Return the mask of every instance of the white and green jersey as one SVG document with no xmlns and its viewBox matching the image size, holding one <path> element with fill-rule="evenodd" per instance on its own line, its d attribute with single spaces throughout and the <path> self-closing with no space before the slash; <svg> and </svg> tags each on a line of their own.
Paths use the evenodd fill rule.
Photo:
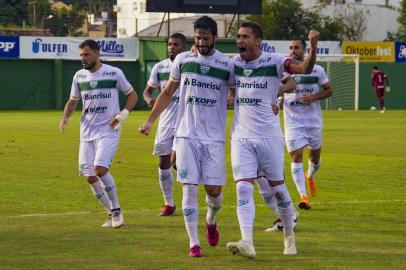
<svg viewBox="0 0 406 270">
<path fill-rule="evenodd" d="M 170 70 L 173 62 L 169 58 L 158 63 L 153 67 L 148 83 L 152 87 L 156 88 L 160 87 L 161 91 L 163 90 L 165 85 L 169 78 Z M 177 114 L 179 101 L 179 90 L 177 89 L 172 98 L 171 102 L 165 110 L 160 114 L 160 118 L 158 128 L 175 128 Z"/>
<path fill-rule="evenodd" d="M 280 83 L 284 76 L 285 68 L 285 63 L 290 59 L 283 55 L 272 53 L 262 52 L 261 56 L 254 60 L 248 62 L 243 60 L 238 56 L 233 57 L 231 61 L 233 65 L 236 83 L 235 85 L 236 91 L 234 109 L 234 118 L 231 136 L 236 139 L 245 138 L 259 138 L 284 137 L 281 129 L 279 116 L 274 114 L 272 108 L 272 104 L 275 104 L 277 100 L 277 95 Z"/>
<path fill-rule="evenodd" d="M 102 63 L 102 67 L 97 71 L 93 73 L 85 69 L 81 69 L 74 75 L 71 88 L 70 99 L 78 100 L 81 99 L 83 104 L 80 128 L 80 139 L 84 141 L 88 141 L 97 139 L 101 137 L 108 136 L 119 137 L 119 132 L 114 131 L 109 125 L 113 117 L 120 111 L 119 104 L 119 95 L 118 90 L 127 95 L 132 91 L 132 87 L 125 77 L 122 71 L 115 67 Z"/>
<path fill-rule="evenodd" d="M 320 101 L 315 101 L 308 105 L 305 104 L 299 100 L 304 95 L 313 95 L 320 92 L 321 86 L 329 82 L 329 80 L 323 68 L 319 65 L 315 65 L 311 74 L 294 74 L 293 77 L 295 80 L 297 85 L 295 90 L 291 93 L 284 93 L 284 102 L 283 106 L 284 114 L 285 132 L 288 132 L 289 128 L 314 127 L 322 128 L 322 116 L 321 112 Z"/>
<path fill-rule="evenodd" d="M 175 136 L 202 140 L 217 141 L 225 141 L 225 130 L 228 88 L 233 81 L 231 78 L 231 67 L 229 63 L 229 57 L 222 53 L 216 50 L 214 54 L 209 56 L 196 55 L 190 52 L 185 52 L 178 55 L 174 61 L 170 75 L 170 79 L 180 83 L 179 92 L 179 107 L 176 126 Z"/>
</svg>

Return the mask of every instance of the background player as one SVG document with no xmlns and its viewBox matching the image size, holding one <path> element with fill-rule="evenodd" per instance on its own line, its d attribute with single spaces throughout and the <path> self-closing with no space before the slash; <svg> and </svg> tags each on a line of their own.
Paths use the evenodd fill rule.
<svg viewBox="0 0 406 270">
<path fill-rule="evenodd" d="M 389 82 L 388 78 L 385 73 L 379 70 L 377 66 L 374 66 L 372 69 L 371 81 L 373 88 L 374 86 L 375 94 L 376 98 L 379 104 L 381 109 L 380 113 L 384 113 L 386 109 L 384 103 L 384 95 L 385 89 L 388 93 L 390 90 Z"/>
<path fill-rule="evenodd" d="M 119 142 L 121 125 L 138 102 L 136 93 L 120 69 L 109 65 L 100 63 L 100 49 L 98 43 L 93 40 L 86 40 L 79 45 L 83 68 L 74 74 L 71 90 L 70 98 L 65 106 L 63 117 L 60 122 L 60 129 L 63 134 L 69 118 L 74 112 L 79 100 L 82 99 L 83 107 L 80 128 L 79 169 L 80 175 L 85 176 L 95 195 L 102 203 L 110 215 L 102 227 L 120 227 L 123 223 L 123 218 L 116 191 L 115 182 L 109 171 L 110 166 Z M 119 103 L 119 91 L 127 95 L 127 102 L 124 109 L 120 112 Z"/>
<path fill-rule="evenodd" d="M 153 155 L 159 155 L 159 167 L 158 169 L 160 186 L 163 193 L 165 203 L 163 208 L 160 213 L 161 216 L 168 216 L 173 215 L 176 209 L 173 196 L 173 177 L 171 167 L 171 155 L 175 131 L 175 126 L 178 108 L 179 98 L 179 91 L 176 90 L 169 105 L 161 114 L 155 139 Z M 186 50 L 187 44 L 186 38 L 183 34 L 175 33 L 170 36 L 168 43 L 168 50 L 169 58 L 155 64 L 151 72 L 150 78 L 144 91 L 143 96 L 148 106 L 153 107 L 155 100 L 152 96 L 154 89 L 163 90 L 165 85 L 169 78 L 170 70 L 175 57 L 180 53 Z"/>
</svg>

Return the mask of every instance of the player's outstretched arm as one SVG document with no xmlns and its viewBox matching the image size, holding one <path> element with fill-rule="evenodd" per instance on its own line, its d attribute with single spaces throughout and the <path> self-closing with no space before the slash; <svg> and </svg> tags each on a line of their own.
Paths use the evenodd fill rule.
<svg viewBox="0 0 406 270">
<path fill-rule="evenodd" d="M 294 61 L 290 62 L 290 64 L 289 68 L 292 74 L 309 74 L 311 73 L 316 62 L 316 57 L 317 45 L 320 35 L 319 31 L 314 30 L 310 30 L 308 37 L 311 45 L 309 53 L 304 62 Z"/>
<path fill-rule="evenodd" d="M 123 110 L 119 113 L 115 115 L 110 123 L 110 126 L 114 129 L 120 129 L 124 121 L 128 118 L 129 114 L 134 108 L 138 100 L 138 95 L 137 95 L 135 90 L 132 88 L 127 96 L 127 101 L 125 106 Z"/>
<path fill-rule="evenodd" d="M 75 110 L 79 100 L 69 99 L 66 104 L 64 108 L 63 118 L 60 121 L 60 123 L 59 128 L 62 134 L 64 134 L 64 130 L 66 126 L 67 124 L 68 126 L 70 116 L 72 115 Z"/>
<path fill-rule="evenodd" d="M 179 83 L 169 79 L 164 89 L 160 94 L 156 100 L 152 110 L 146 121 L 141 125 L 138 129 L 142 134 L 147 135 L 150 133 L 151 127 L 154 122 L 158 117 L 163 110 L 168 106 L 171 101 L 172 97 L 179 85 Z"/>
</svg>

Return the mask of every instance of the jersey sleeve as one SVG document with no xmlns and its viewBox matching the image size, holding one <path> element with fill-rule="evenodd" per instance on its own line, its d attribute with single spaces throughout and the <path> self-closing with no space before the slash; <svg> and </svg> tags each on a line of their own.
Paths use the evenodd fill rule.
<svg viewBox="0 0 406 270">
<path fill-rule="evenodd" d="M 154 88 L 157 88 L 159 85 L 158 73 L 159 63 L 158 63 L 154 65 L 151 71 L 151 73 L 149 79 L 147 83 L 148 85 Z"/>
<path fill-rule="evenodd" d="M 326 73 L 325 74 L 325 70 L 321 67 L 319 69 L 319 78 L 318 82 L 319 86 L 321 86 L 327 84 L 329 81 L 329 79 Z"/>
<path fill-rule="evenodd" d="M 81 98 L 80 90 L 78 85 L 77 78 L 77 74 L 75 74 L 73 78 L 71 88 L 70 99 L 75 100 L 80 100 Z"/>
<path fill-rule="evenodd" d="M 276 66 L 279 79 L 281 80 L 287 77 L 287 73 L 291 74 L 290 65 L 290 64 L 292 60 L 291 58 L 281 54 L 276 54 Z"/>
<path fill-rule="evenodd" d="M 123 72 L 119 69 L 117 71 L 117 83 L 116 88 L 120 91 L 126 95 L 130 94 L 132 90 L 133 89 L 131 85 L 126 78 Z"/>
<path fill-rule="evenodd" d="M 233 88 L 235 88 L 236 83 L 235 78 L 235 72 L 234 65 L 236 58 L 236 56 L 235 56 L 229 60 L 229 71 L 230 73 L 229 78 L 227 82 L 228 87 Z"/>
<path fill-rule="evenodd" d="M 175 57 L 177 58 L 175 58 L 171 68 L 170 73 L 169 79 L 175 82 L 180 82 L 181 75 L 180 66 L 180 62 L 183 54 L 180 54 Z"/>
</svg>

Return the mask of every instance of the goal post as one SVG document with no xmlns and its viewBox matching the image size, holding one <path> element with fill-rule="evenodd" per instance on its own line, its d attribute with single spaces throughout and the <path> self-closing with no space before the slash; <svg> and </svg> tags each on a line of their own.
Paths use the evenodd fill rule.
<svg viewBox="0 0 406 270">
<path fill-rule="evenodd" d="M 322 102 L 323 108 L 329 110 L 359 110 L 359 55 L 351 54 L 332 54 L 330 55 L 317 55 L 317 64 L 321 65 L 325 70 L 328 77 L 332 85 L 333 95 Z"/>
</svg>

